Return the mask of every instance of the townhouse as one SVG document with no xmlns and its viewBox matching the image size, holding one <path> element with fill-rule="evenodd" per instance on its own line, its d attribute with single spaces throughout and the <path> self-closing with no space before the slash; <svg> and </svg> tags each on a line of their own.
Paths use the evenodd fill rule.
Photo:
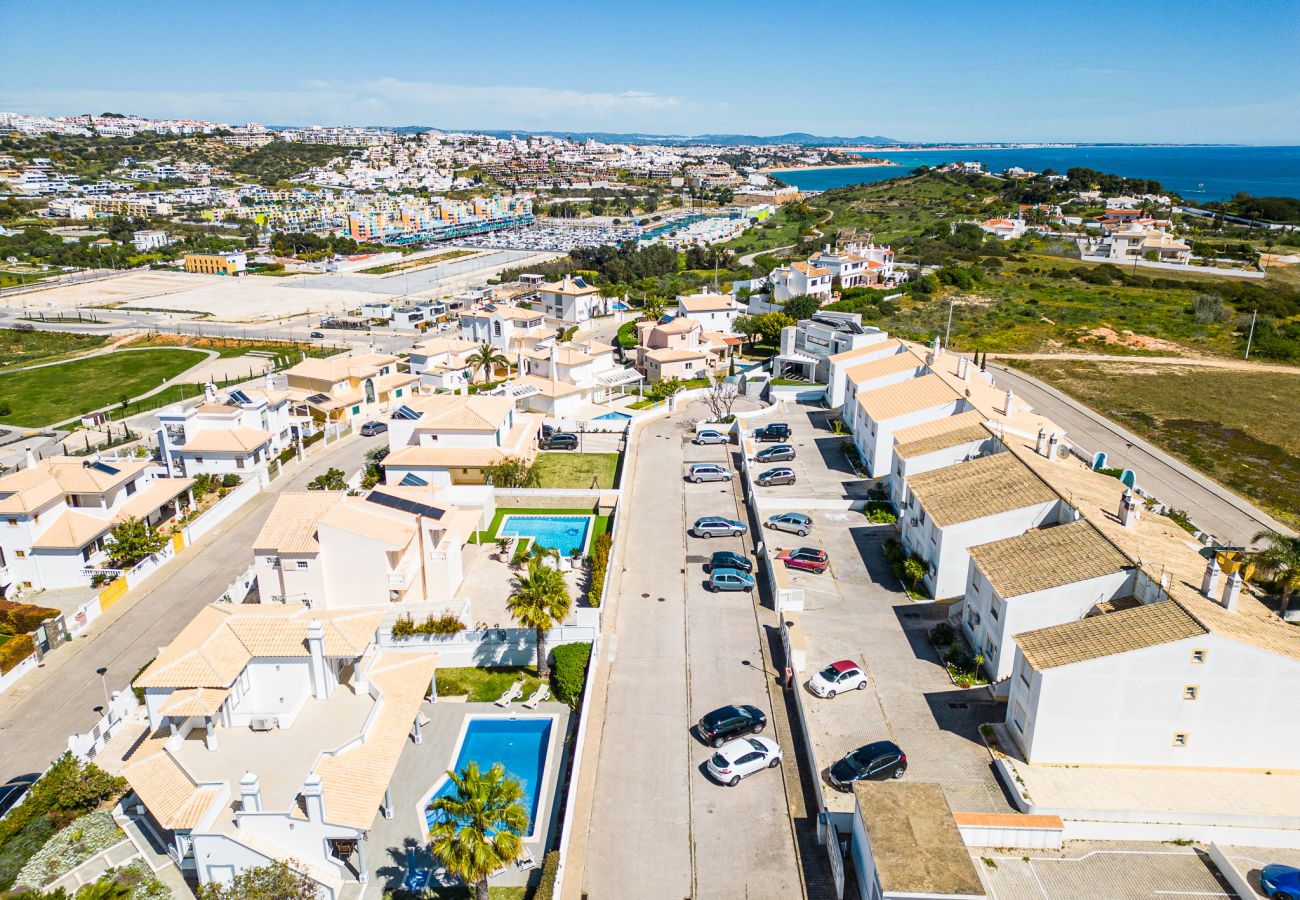
<svg viewBox="0 0 1300 900">
<path fill-rule="evenodd" d="M 561 281 L 543 284 L 539 289 L 540 305 L 547 316 L 571 324 L 587 322 L 595 317 L 608 314 L 611 301 L 601 297 L 599 289 L 586 283 L 582 277 L 566 275 Z"/>
<path fill-rule="evenodd" d="M 379 414 L 398 404 L 411 393 L 421 376 L 397 371 L 397 357 L 386 354 L 365 353 L 356 355 L 338 355 L 326 358 L 306 358 L 285 372 L 288 394 L 299 414 L 329 422 L 346 422 Z"/>
<path fill-rule="evenodd" d="M 429 489 L 383 486 L 370 490 L 364 498 L 331 491 L 282 493 L 253 544 L 254 566 L 262 602 L 302 603 L 314 609 L 336 610 L 383 606 L 397 603 L 452 603 L 464 577 L 463 548 L 475 530 L 485 526 L 484 515 L 491 516 L 490 491 L 487 508 L 460 509 Z"/>
<path fill-rule="evenodd" d="M 324 899 L 358 894 L 367 879 L 367 835 L 378 817 L 394 815 L 389 785 L 406 741 L 421 739 L 420 709 L 437 668 L 436 653 L 383 650 L 374 641 L 384 611 L 320 611 L 301 606 L 217 604 L 204 608 L 133 682 L 142 691 L 151 729 L 126 760 L 123 773 L 154 827 L 182 868 L 201 883 L 227 883 L 245 869 L 280 861 L 312 879 Z"/>
<path fill-rule="evenodd" d="M 668 378 L 692 379 L 706 376 L 721 370 L 724 363 L 730 357 L 733 346 L 725 335 L 705 332 L 700 322 L 694 319 L 678 317 L 665 322 L 643 321 L 636 324 L 638 344 L 635 350 L 635 366 L 652 383 Z"/>
<path fill-rule="evenodd" d="M 544 325 L 545 315 L 541 310 L 533 310 L 520 307 L 489 303 L 460 314 L 460 338 L 478 344 L 487 343 L 508 356 L 512 356 L 520 350 L 532 350 L 540 343 L 555 336 L 556 330 Z"/>
<path fill-rule="evenodd" d="M 872 390 L 851 393 L 846 388 L 845 413 L 844 420 L 850 428 L 855 445 L 866 469 L 872 477 L 881 477 L 889 474 L 893 465 L 894 433 L 908 427 L 952 416 L 966 411 L 969 407 L 965 399 L 939 376 L 927 370 L 926 374 Z"/>
<path fill-rule="evenodd" d="M 908 480 L 909 502 L 899 513 L 900 541 L 909 553 L 921 559 L 926 568 L 924 585 L 936 599 L 962 596 L 966 591 L 970 562 L 969 547 L 1022 534 L 1031 529 L 1071 522 L 1079 515 L 1042 478 L 1011 453 L 999 453 L 913 476 Z"/>
<path fill-rule="evenodd" d="M 477 395 L 462 396 L 439 394 L 414 396 L 395 410 L 388 422 L 390 452 L 383 462 L 387 484 L 412 487 L 486 483 L 487 469 L 514 457 L 530 464 L 535 458 L 542 417 L 517 411 L 512 397 Z"/>
<path fill-rule="evenodd" d="M 713 332 L 729 335 L 735 335 L 734 325 L 736 320 L 745 310 L 729 295 L 710 294 L 706 293 L 678 297 L 677 317 L 699 322 L 704 332 Z"/>
<path fill-rule="evenodd" d="M 293 421 L 288 391 L 277 388 L 275 376 L 268 376 L 266 388 L 241 387 L 229 390 L 219 401 L 214 385 L 208 384 L 203 403 L 188 408 L 178 405 L 162 410 L 158 415 L 160 425 L 156 437 L 161 458 L 170 476 L 223 475 L 232 473 L 245 477 L 254 476 L 265 482 L 269 460 L 291 445 L 294 438 Z"/>
<path fill-rule="evenodd" d="M 894 433 L 893 468 L 888 479 L 890 499 L 896 509 L 900 509 L 908 503 L 907 484 L 910 477 L 1002 451 L 1006 449 L 1002 442 L 987 425 L 985 416 L 976 410 L 968 411 L 899 430 Z"/>
<path fill-rule="evenodd" d="M 0 478 L 0 594 L 7 597 L 19 590 L 63 588 L 85 586 L 93 569 L 103 566 L 112 528 L 133 517 L 153 528 L 193 506 L 192 479 L 160 477 L 151 460 L 56 457 L 36 461 L 29 453 L 25 467 Z"/>
<path fill-rule="evenodd" d="M 521 403 L 524 409 L 554 418 L 579 418 L 586 407 L 607 402 L 627 394 L 630 387 L 641 383 L 643 377 L 638 371 L 615 364 L 613 346 L 596 342 L 571 342 L 560 346 L 552 341 L 548 345 L 520 355 L 520 376 L 505 386 L 507 394 Z"/>
</svg>

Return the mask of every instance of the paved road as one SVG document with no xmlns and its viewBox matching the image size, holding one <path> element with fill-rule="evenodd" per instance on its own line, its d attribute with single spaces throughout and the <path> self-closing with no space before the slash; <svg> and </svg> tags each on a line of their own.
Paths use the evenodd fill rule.
<svg viewBox="0 0 1300 900">
<path fill-rule="evenodd" d="M 386 439 L 350 436 L 315 456 L 299 471 L 276 481 L 193 547 L 186 550 L 154 579 L 111 609 L 87 634 L 49 654 L 44 665 L 0 696 L 0 782 L 21 773 L 39 772 L 66 747 L 67 735 L 90 728 L 99 714 L 94 709 L 104 704 L 104 689 L 95 670 L 105 666 L 108 691 L 124 690 L 137 671 L 157 654 L 158 647 L 171 641 L 203 605 L 210 603 L 251 563 L 251 543 L 267 518 L 278 494 L 285 490 L 303 490 L 309 480 L 332 466 L 351 473 L 362 464 L 364 453 Z"/>
<path fill-rule="evenodd" d="M 701 769 L 711 750 L 694 738 L 689 729 L 704 712 L 728 703 L 751 703 L 770 712 L 764 673 L 741 662 L 760 660 L 760 631 L 751 597 L 743 594 L 708 594 L 703 587 L 702 555 L 716 549 L 746 550 L 739 539 L 704 540 L 683 537 L 686 525 L 701 513 L 737 514 L 733 484 L 687 485 L 681 477 L 686 461 L 726 459 L 723 447 L 697 448 L 684 443 L 681 420 L 703 411 L 688 409 L 640 430 L 626 503 L 622 538 L 626 553 L 607 636 L 608 690 L 599 707 L 600 742 L 590 822 L 578 827 L 584 833 L 582 893 L 593 900 L 634 896 L 654 900 L 799 897 L 801 889 L 782 770 L 762 771 L 730 789 L 707 780 Z"/>
<path fill-rule="evenodd" d="M 992 364 L 998 384 L 1008 385 L 1038 411 L 1051 418 L 1065 428 L 1070 440 L 1088 452 L 1105 451 L 1111 466 L 1125 465 L 1134 470 L 1139 484 L 1173 508 L 1187 510 L 1197 525 L 1228 545 L 1247 545 L 1255 533 L 1267 527 L 1290 534 L 1288 528 L 1240 497 L 1106 418 L 1023 373 Z"/>
</svg>

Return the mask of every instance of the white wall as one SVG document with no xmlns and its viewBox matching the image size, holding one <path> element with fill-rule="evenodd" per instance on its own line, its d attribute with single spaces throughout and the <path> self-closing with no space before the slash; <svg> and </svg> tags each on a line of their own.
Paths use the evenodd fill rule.
<svg viewBox="0 0 1300 900">
<path fill-rule="evenodd" d="M 906 479 L 915 475 L 947 467 L 1005 450 L 1005 445 L 991 435 L 984 439 L 971 441 L 907 459 L 899 458 L 895 451 L 892 471 L 889 477 L 890 497 L 896 508 L 901 508 L 910 499 L 910 492 L 907 487 Z"/>
<path fill-rule="evenodd" d="M 305 657 L 287 658 L 260 658 L 252 661 L 245 667 L 250 683 L 248 691 L 232 710 L 231 726 L 247 725 L 252 718 L 264 716 L 279 716 L 281 728 L 291 727 L 294 719 L 312 693 L 309 660 Z"/>
<path fill-rule="evenodd" d="M 928 514 L 923 517 L 914 504 L 900 520 L 903 524 L 901 537 L 905 546 L 930 564 L 931 573 L 926 580 L 936 600 L 964 594 L 969 572 L 969 547 L 1019 535 L 1045 522 L 1056 514 L 1060 501 L 1054 500 L 1033 506 L 1009 511 L 939 528 Z"/>
<path fill-rule="evenodd" d="M 945 403 L 875 423 L 859 408 L 862 413 L 855 421 L 854 440 L 872 477 L 879 477 L 889 473 L 892 462 L 894 443 L 893 435 L 898 430 L 952 416 L 965 410 L 965 401 L 959 398 Z"/>
</svg>

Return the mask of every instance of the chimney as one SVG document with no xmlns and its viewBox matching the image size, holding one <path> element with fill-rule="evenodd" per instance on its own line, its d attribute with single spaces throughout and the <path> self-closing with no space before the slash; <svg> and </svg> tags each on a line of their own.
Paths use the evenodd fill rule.
<svg viewBox="0 0 1300 900">
<path fill-rule="evenodd" d="M 831 244 L 828 243 L 824 245 L 823 251 L 824 255 L 830 255 L 831 251 Z"/>
<path fill-rule="evenodd" d="M 260 812 L 262 808 L 260 782 L 257 776 L 250 771 L 246 771 L 239 781 L 241 804 L 241 812 Z"/>
<path fill-rule="evenodd" d="M 275 390 L 276 379 L 273 371 L 267 371 L 265 378 L 265 389 L 269 392 Z"/>
<path fill-rule="evenodd" d="M 310 672 L 313 695 L 316 699 L 326 699 L 328 695 L 323 648 L 324 634 L 323 624 L 319 619 L 314 619 L 309 622 L 307 632 L 307 642 L 310 655 Z"/>
<path fill-rule="evenodd" d="M 933 339 L 931 349 L 931 351 L 936 358 L 942 353 L 942 344 L 940 339 L 937 334 Z"/>
<path fill-rule="evenodd" d="M 1122 526 L 1129 527 L 1135 525 L 1139 517 L 1138 506 L 1131 489 L 1126 489 L 1121 498 L 1118 517 Z"/>
<path fill-rule="evenodd" d="M 1239 569 L 1235 569 L 1229 576 L 1225 584 L 1222 595 L 1222 607 L 1231 612 L 1236 612 L 1242 583 L 1242 578 Z"/>
<path fill-rule="evenodd" d="M 217 402 L 217 390 L 215 385 L 211 380 L 205 384 L 204 390 L 205 402 L 209 403 L 213 403 Z"/>
<path fill-rule="evenodd" d="M 552 343 L 550 349 L 550 357 L 549 361 L 550 369 L 549 376 L 552 381 L 556 381 L 558 377 L 557 371 L 556 348 L 557 350 L 555 343 Z"/>
<path fill-rule="evenodd" d="M 25 467 L 30 470 L 35 468 L 37 464 L 37 459 L 31 447 L 27 446 L 25 449 Z"/>
<path fill-rule="evenodd" d="M 1049 459 L 1055 459 L 1057 456 L 1057 452 L 1059 444 L 1059 435 L 1055 432 L 1051 434 L 1048 443 L 1047 455 Z"/>
<path fill-rule="evenodd" d="M 1201 590 L 1204 596 L 1212 600 L 1217 589 L 1221 570 L 1216 556 L 1212 557 L 1207 565 L 1202 579 Z"/>
<path fill-rule="evenodd" d="M 1015 411 L 1015 397 L 1012 390 L 1008 388 L 1005 393 L 1004 412 L 1005 416 L 1010 417 L 1014 415 Z"/>
<path fill-rule="evenodd" d="M 308 820 L 315 822 L 323 822 L 325 817 L 325 803 L 323 795 L 322 779 L 317 773 L 313 772 L 306 777 L 303 785 L 302 794 Z"/>
</svg>

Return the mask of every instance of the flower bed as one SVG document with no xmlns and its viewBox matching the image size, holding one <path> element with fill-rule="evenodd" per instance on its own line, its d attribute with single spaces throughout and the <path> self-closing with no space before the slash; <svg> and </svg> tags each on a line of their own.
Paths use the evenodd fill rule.
<svg viewBox="0 0 1300 900">
<path fill-rule="evenodd" d="M 34 854 L 27 860 L 18 874 L 16 884 L 32 886 L 44 886 L 77 867 L 90 858 L 125 839 L 124 833 L 120 830 L 108 810 L 100 810 L 78 818 L 54 835 Z"/>
</svg>

